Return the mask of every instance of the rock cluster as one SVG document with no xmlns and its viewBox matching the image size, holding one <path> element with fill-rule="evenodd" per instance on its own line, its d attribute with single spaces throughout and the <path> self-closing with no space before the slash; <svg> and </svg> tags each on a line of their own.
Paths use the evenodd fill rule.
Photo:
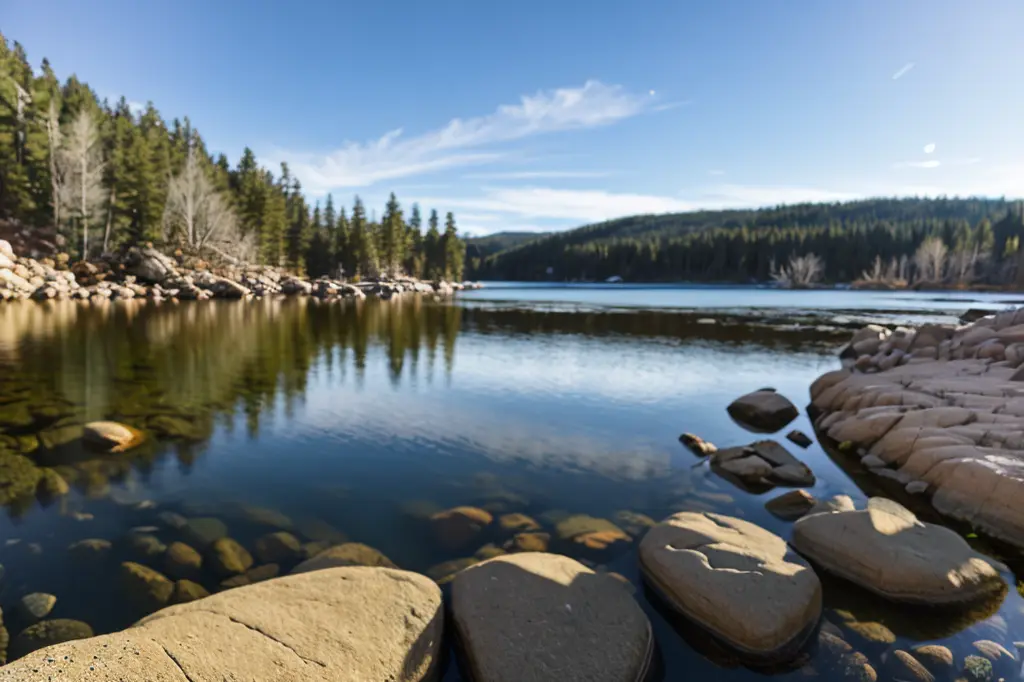
<svg viewBox="0 0 1024 682">
<path fill-rule="evenodd" d="M 892 479 L 913 492 L 928 492 L 936 510 L 1019 547 L 1024 545 L 1024 508 L 1018 502 L 1024 494 L 1024 366 L 1024 308 L 985 317 L 965 326 L 926 324 L 915 330 L 870 326 L 858 331 L 841 355 L 846 368 L 824 374 L 811 385 L 812 410 L 816 412 L 815 428 L 840 445 L 839 449 L 868 458 L 865 464 L 873 473 Z"/>
<path fill-rule="evenodd" d="M 409 277 L 386 281 L 369 281 L 356 284 L 325 278 L 309 281 L 268 266 L 223 265 L 215 268 L 202 261 L 185 262 L 185 258 L 172 258 L 151 247 L 133 248 L 118 256 L 105 256 L 102 261 L 69 263 L 68 254 L 58 254 L 56 259 L 17 257 L 8 242 L 0 240 L 0 301 L 29 298 L 36 300 L 71 299 L 96 301 L 141 298 L 156 300 L 173 299 L 181 300 L 236 299 L 277 295 L 310 295 L 320 299 L 351 298 L 360 299 L 372 294 L 384 301 L 408 292 L 444 297 L 465 289 L 480 288 L 476 283 L 423 282 Z"/>
</svg>

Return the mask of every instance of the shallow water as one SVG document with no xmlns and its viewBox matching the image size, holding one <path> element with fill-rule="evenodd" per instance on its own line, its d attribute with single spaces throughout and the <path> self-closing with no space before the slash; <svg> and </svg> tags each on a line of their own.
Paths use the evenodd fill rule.
<svg viewBox="0 0 1024 682">
<path fill-rule="evenodd" d="M 19 303 L 0 306 L 0 428 L 16 448 L 40 434 L 52 445 L 87 419 L 112 418 L 148 431 L 149 443 L 126 454 L 96 459 L 73 440 L 29 455 L 73 480 L 71 494 L 45 505 L 34 498 L 15 500 L 0 519 L 0 604 L 13 637 L 19 629 L 13 606 L 22 595 L 41 590 L 59 597 L 52 617 L 81 618 L 101 633 L 126 627 L 142 614 L 117 586 L 117 565 L 130 558 L 162 569 L 162 558 L 142 559 L 126 540 L 132 528 L 144 527 L 166 544 L 179 537 L 159 519 L 162 512 L 221 519 L 232 537 L 248 547 L 262 534 L 285 527 L 305 541 L 350 539 L 376 547 L 403 568 L 421 571 L 505 539 L 487 531 L 463 551 L 444 551 L 426 530 L 421 516 L 431 510 L 466 504 L 550 519 L 559 511 L 611 518 L 624 509 L 659 519 L 679 510 L 710 510 L 747 518 L 787 537 L 791 525 L 765 513 L 763 503 L 784 489 L 753 496 L 718 477 L 676 441 L 682 431 L 692 431 L 724 447 L 759 439 L 729 420 L 724 407 L 738 395 L 770 384 L 802 407 L 812 379 L 838 364 L 834 354 L 849 332 L 830 325 L 776 326 L 667 303 L 674 310 L 631 309 L 622 301 L 557 289 L 539 298 L 495 287 L 448 304 L 409 298 L 388 303 L 319 303 L 309 300 L 104 305 Z M 1012 587 L 1003 603 L 966 616 L 924 614 L 882 604 L 854 588 L 827 582 L 826 616 L 839 624 L 838 608 L 885 624 L 899 637 L 893 647 L 931 639 L 949 644 L 961 658 L 975 639 L 992 639 L 1008 645 L 1024 637 L 1023 602 Z M 728 660 L 699 634 L 667 618 L 639 579 L 633 545 L 602 554 L 557 544 L 552 548 L 628 577 L 654 626 L 662 679 L 753 680 L 756 674 Z M 815 496 L 844 493 L 863 499 L 866 492 L 818 444 L 804 450 L 781 441 L 816 472 Z M 978 300 L 956 304 L 909 293 L 918 306 L 907 313 L 949 320 Z M 72 558 L 67 545 L 90 537 L 113 541 L 112 554 L 97 565 Z M 767 292 L 778 315 L 811 308 L 820 292 Z M 860 304 L 860 292 L 829 292 L 835 310 L 858 310 L 867 318 L 898 305 L 888 298 L 875 308 Z M 804 660 L 825 679 L 842 679 L 811 649 Z M 728 308 L 756 307 L 763 294 L 743 289 Z M 861 649 L 876 663 L 888 646 L 863 644 Z M 804 414 L 792 426 L 814 435 Z M 807 680 L 809 668 L 777 675 Z M 218 578 L 204 573 L 202 583 L 216 589 Z M 1005 295 L 981 302 L 998 309 Z M 452 663 L 445 680 L 461 679 Z M 675 296 L 692 302 L 694 293 L 676 291 Z M 870 493 L 874 483 L 856 476 Z"/>
</svg>

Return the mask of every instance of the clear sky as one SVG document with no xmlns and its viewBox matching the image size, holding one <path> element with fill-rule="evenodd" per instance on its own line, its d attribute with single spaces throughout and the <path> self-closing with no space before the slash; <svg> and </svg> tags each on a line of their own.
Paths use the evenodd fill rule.
<svg viewBox="0 0 1024 682">
<path fill-rule="evenodd" d="M 403 202 L 455 211 L 462 229 L 479 234 L 509 229 L 558 229 L 638 213 L 910 194 L 1024 196 L 1024 0 L 901 0 L 745 0 L 533 1 L 502 2 L 177 0 L 7 0 L 0 9 L 0 25 L 8 38 L 24 43 L 34 66 L 46 55 L 61 78 L 75 72 L 103 97 L 153 102 L 165 118 L 189 116 L 212 150 L 225 152 L 233 164 L 247 145 L 273 170 L 286 160 L 314 200 L 331 193 L 348 204 L 356 192 L 375 208 L 394 190 Z"/>
</svg>

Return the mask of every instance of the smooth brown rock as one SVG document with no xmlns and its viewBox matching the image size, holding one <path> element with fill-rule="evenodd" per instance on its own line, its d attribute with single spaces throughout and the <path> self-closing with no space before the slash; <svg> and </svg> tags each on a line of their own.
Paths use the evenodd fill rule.
<svg viewBox="0 0 1024 682">
<path fill-rule="evenodd" d="M 517 513 L 501 515 L 498 520 L 499 526 L 502 531 L 514 533 L 535 531 L 540 529 L 540 525 L 532 518 L 523 514 Z"/>
<path fill-rule="evenodd" d="M 816 503 L 814 496 L 804 490 L 793 490 L 770 500 L 764 504 L 766 509 L 775 516 L 784 520 L 795 520 L 805 515 L 813 508 Z"/>
<path fill-rule="evenodd" d="M 173 590 L 173 583 L 166 577 L 153 569 L 134 562 L 125 562 L 121 564 L 120 577 L 122 587 L 137 608 L 147 611 L 151 611 L 166 605 Z"/>
<path fill-rule="evenodd" d="M 801 431 L 795 429 L 786 434 L 786 438 L 800 447 L 805 448 L 810 447 L 813 443 L 812 439 Z"/>
<path fill-rule="evenodd" d="M 698 456 L 706 456 L 712 454 L 717 451 L 717 447 L 713 443 L 706 441 L 694 434 L 688 433 L 684 433 L 679 438 L 680 442 L 694 454 Z"/>
<path fill-rule="evenodd" d="M 178 580 L 175 584 L 169 602 L 171 605 L 191 602 L 209 596 L 209 592 L 202 586 L 190 580 Z"/>
<path fill-rule="evenodd" d="M 356 682 L 381 681 L 422 682 L 436 677 L 443 623 L 440 589 L 425 576 L 379 568 L 348 567 L 283 578 L 220 593 L 194 602 L 166 608 L 125 631 L 47 648 L 0 670 L 0 681 L 67 680 L 94 682 L 198 682 L 232 680 L 287 682 Z"/>
<path fill-rule="evenodd" d="M 266 534 L 254 542 L 254 554 L 262 563 L 284 563 L 294 561 L 300 558 L 302 554 L 302 546 L 299 540 L 293 535 L 284 531 Z"/>
<path fill-rule="evenodd" d="M 461 571 L 476 564 L 480 563 L 481 559 L 474 557 L 467 557 L 447 561 L 433 566 L 427 569 L 426 574 L 440 585 L 444 585 L 448 583 Z"/>
<path fill-rule="evenodd" d="M 462 506 L 440 512 L 432 516 L 430 520 L 435 536 L 440 544 L 447 549 L 453 550 L 461 548 L 470 543 L 477 537 L 484 528 L 491 524 L 493 517 L 489 512 L 479 508 Z"/>
<path fill-rule="evenodd" d="M 730 474 L 749 486 L 767 486 L 780 485 L 799 486 L 812 485 L 816 482 L 812 471 L 780 444 L 772 440 L 762 440 L 747 445 L 720 450 L 711 457 L 712 470 Z"/>
<path fill-rule="evenodd" d="M 648 532 L 640 545 L 639 557 L 645 578 L 662 594 L 675 609 L 732 646 L 743 655 L 758 660 L 784 660 L 795 654 L 810 634 L 821 614 L 822 595 L 820 582 L 808 562 L 790 551 L 783 539 L 751 523 L 719 514 L 683 512 L 670 517 Z"/>
<path fill-rule="evenodd" d="M 547 679 L 562 682 L 640 682 L 649 667 L 653 643 L 650 625 L 636 602 L 614 577 L 595 573 L 569 557 L 542 553 L 524 553 L 495 558 L 463 570 L 452 581 L 451 608 L 457 634 L 468 665 L 468 673 L 475 682 L 539 682 Z"/>
<path fill-rule="evenodd" d="M 126 425 L 110 421 L 99 421 L 85 424 L 82 436 L 84 442 L 92 447 L 105 452 L 123 452 L 140 444 L 144 439 L 143 434 L 138 430 Z"/>
<path fill-rule="evenodd" d="M 64 642 L 92 637 L 93 631 L 89 625 L 81 621 L 66 619 L 53 619 L 41 621 L 26 628 L 13 639 L 10 644 L 7 657 L 9 661 L 27 656 L 40 649 Z M 27 681 L 44 678 L 27 676 L 27 669 L 25 677 L 5 676 L 10 674 L 10 668 L 1 668 L 0 673 L 0 680 L 7 679 L 15 680 L 19 679 Z M 33 655 L 32 659 L 39 658 Z"/>
<path fill-rule="evenodd" d="M 207 552 L 207 562 L 212 570 L 222 576 L 230 576 L 243 573 L 251 567 L 254 561 L 251 554 L 235 540 L 225 537 L 215 541 Z"/>
<path fill-rule="evenodd" d="M 911 512 L 894 502 L 872 497 L 866 509 L 808 514 L 794 523 L 792 543 L 796 549 L 823 568 L 882 596 L 897 601 L 934 605 L 955 604 L 1002 595 L 1007 586 L 998 571 L 987 558 L 975 551 L 956 533 L 944 527 L 920 522 Z"/>
<path fill-rule="evenodd" d="M 729 415 L 742 425 L 753 430 L 764 432 L 774 432 L 780 430 L 794 420 L 799 414 L 798 410 L 788 399 L 774 391 L 760 390 L 738 398 L 728 406 Z"/>
<path fill-rule="evenodd" d="M 938 679 L 945 679 L 952 674 L 955 661 L 952 651 L 946 646 L 930 644 L 913 647 L 910 651 L 915 658 L 919 662 L 934 676 Z"/>
<path fill-rule="evenodd" d="M 530 533 L 520 533 L 506 543 L 505 548 L 511 552 L 547 552 L 551 536 L 547 533 L 535 532 Z"/>
<path fill-rule="evenodd" d="M 398 567 L 390 559 L 374 548 L 360 543 L 344 543 L 324 550 L 312 558 L 301 563 L 292 570 L 292 574 L 321 570 L 330 568 L 350 566 L 382 567 L 394 569 Z"/>
<path fill-rule="evenodd" d="M 178 579 L 195 579 L 200 575 L 202 567 L 202 555 L 189 545 L 179 542 L 174 542 L 168 547 L 164 557 L 164 570 L 168 576 Z"/>
</svg>

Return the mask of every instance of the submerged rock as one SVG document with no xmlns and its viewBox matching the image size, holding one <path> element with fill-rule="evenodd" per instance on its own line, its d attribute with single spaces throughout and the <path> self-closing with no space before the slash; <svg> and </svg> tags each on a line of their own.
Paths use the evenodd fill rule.
<svg viewBox="0 0 1024 682">
<path fill-rule="evenodd" d="M 761 440 L 748 445 L 721 450 L 712 456 L 711 462 L 712 470 L 718 472 L 725 472 L 740 480 L 745 485 L 755 488 L 779 485 L 792 486 L 811 486 L 816 482 L 813 472 L 780 444 L 772 440 Z"/>
<path fill-rule="evenodd" d="M 254 554 L 262 563 L 286 563 L 295 561 L 302 557 L 303 550 L 300 541 L 293 535 L 287 532 L 281 531 L 267 534 L 257 539 L 254 544 Z"/>
<path fill-rule="evenodd" d="M 207 552 L 207 562 L 213 571 L 222 576 L 230 576 L 247 571 L 253 564 L 253 556 L 240 544 L 231 538 L 224 537 L 217 540 L 211 545 Z"/>
<path fill-rule="evenodd" d="M 374 548 L 360 543 L 344 543 L 324 550 L 312 558 L 301 563 L 290 572 L 295 574 L 331 568 L 347 566 L 356 566 L 398 568 L 390 559 Z"/>
<path fill-rule="evenodd" d="M 112 543 L 104 539 L 91 538 L 81 540 L 71 544 L 68 548 L 69 552 L 74 556 L 76 560 L 90 562 L 98 562 L 105 558 L 109 553 L 112 548 Z"/>
<path fill-rule="evenodd" d="M 61 475 L 51 468 L 40 468 L 41 477 L 37 487 L 37 495 L 44 500 L 51 500 L 69 493 L 70 489 L 68 484 Z"/>
<path fill-rule="evenodd" d="M 910 652 L 920 664 L 924 666 L 936 679 L 944 680 L 952 676 L 955 661 L 952 651 L 946 646 L 931 644 L 927 645 L 921 645 L 911 648 Z"/>
<path fill-rule="evenodd" d="M 125 562 L 121 564 L 120 577 L 122 588 L 136 607 L 146 611 L 151 611 L 162 607 L 167 604 L 174 587 L 173 583 L 165 576 L 152 568 L 133 562 Z"/>
<path fill-rule="evenodd" d="M 738 398 L 728 406 L 728 412 L 732 418 L 749 429 L 764 432 L 774 432 L 780 430 L 795 419 L 799 413 L 796 407 L 787 399 L 773 390 L 766 390 L 762 389 Z"/>
<path fill-rule="evenodd" d="M 117 422 L 107 421 L 99 421 L 86 424 L 82 434 L 83 441 L 90 446 L 105 452 L 123 452 L 140 444 L 144 439 L 143 433 L 129 426 Z"/>
<path fill-rule="evenodd" d="M 11 641 L 8 653 L 8 660 L 13 660 L 21 658 L 37 650 L 56 644 L 93 637 L 93 630 L 89 625 L 81 621 L 68 619 L 44 620 L 28 627 Z M 8 679 L 44 679 L 31 676 L 21 677 L 13 676 Z"/>
<path fill-rule="evenodd" d="M 551 679 L 554 675 L 562 682 L 634 682 L 643 679 L 650 664 L 653 645 L 651 627 L 640 607 L 615 578 L 595 573 L 569 557 L 540 553 L 524 553 L 495 558 L 463 570 L 452 579 L 451 609 L 456 631 L 475 679 L 490 682 Z"/>
<path fill-rule="evenodd" d="M 540 525 L 532 518 L 523 514 L 516 513 L 502 515 L 498 520 L 499 526 L 502 531 L 513 533 L 535 531 L 540 529 Z"/>
<path fill-rule="evenodd" d="M 745 656 L 758 661 L 785 661 L 797 653 L 822 615 L 822 586 L 810 565 L 801 557 L 790 551 L 783 539 L 751 523 L 719 514 L 683 512 L 670 517 L 651 530 L 640 544 L 639 557 L 644 576 L 667 600 L 673 608 L 714 634 Z"/>
<path fill-rule="evenodd" d="M 426 574 L 434 580 L 440 585 L 444 585 L 451 581 L 461 570 L 477 564 L 482 560 L 476 557 L 465 557 L 451 560 L 435 565 L 427 569 Z"/>
<path fill-rule="evenodd" d="M 127 542 L 131 552 L 134 557 L 144 561 L 151 560 L 164 554 L 168 547 L 155 536 L 147 533 L 129 533 Z"/>
<path fill-rule="evenodd" d="M 219 586 L 223 589 L 229 589 L 248 585 L 278 577 L 280 574 L 280 567 L 276 564 L 267 564 L 250 569 L 243 574 L 236 575 L 221 582 Z"/>
<path fill-rule="evenodd" d="M 228 531 L 226 524 L 217 518 L 209 517 L 200 517 L 187 520 L 186 524 L 181 530 L 183 537 L 189 544 L 202 550 L 208 547 L 218 540 L 225 537 Z"/>
<path fill-rule="evenodd" d="M 167 549 L 164 558 L 164 567 L 168 576 L 177 579 L 196 579 L 201 574 L 202 566 L 202 557 L 200 553 L 190 546 L 181 542 L 173 542 Z"/>
<path fill-rule="evenodd" d="M 622 510 L 615 513 L 614 518 L 615 522 L 630 535 L 635 538 L 642 536 L 648 530 L 658 524 L 652 518 L 644 514 L 627 510 Z"/>
<path fill-rule="evenodd" d="M 908 652 L 901 650 L 895 650 L 889 654 L 885 661 L 885 665 L 882 672 L 886 679 L 898 680 L 902 682 L 935 682 L 935 676 L 923 665 Z"/>
<path fill-rule="evenodd" d="M 528 533 L 519 533 L 511 539 L 505 544 L 505 549 L 510 552 L 547 552 L 550 541 L 550 534 L 541 532 L 530 532 Z"/>
<path fill-rule="evenodd" d="M 29 459 L 24 456 L 0 451 L 0 505 L 8 505 L 18 499 L 28 497 L 34 494 L 39 481 L 42 476 L 40 469 Z"/>
<path fill-rule="evenodd" d="M 44 619 L 53 609 L 57 602 L 57 597 L 51 594 L 38 592 L 26 595 L 21 598 L 18 603 L 18 613 L 25 622 L 32 624 Z"/>
<path fill-rule="evenodd" d="M 176 581 L 169 602 L 171 605 L 191 602 L 209 596 L 209 592 L 202 586 L 190 580 L 185 579 Z"/>
<path fill-rule="evenodd" d="M 786 438 L 800 447 L 805 448 L 810 447 L 813 443 L 812 439 L 804 433 L 802 431 L 794 429 L 787 433 Z"/>
<path fill-rule="evenodd" d="M 956 604 L 1003 595 L 1007 588 L 999 572 L 987 558 L 974 550 L 955 532 L 944 527 L 920 522 L 911 512 L 894 502 L 880 498 L 871 498 L 866 509 L 816 513 L 805 516 L 794 524 L 792 543 L 797 550 L 827 570 L 886 598 L 904 602 L 933 605 Z"/>
<path fill-rule="evenodd" d="M 430 520 L 433 531 L 439 543 L 444 547 L 452 550 L 462 548 L 476 539 L 483 529 L 491 524 L 493 517 L 489 512 L 479 508 L 463 506 L 443 511 L 433 515 Z"/>
</svg>

